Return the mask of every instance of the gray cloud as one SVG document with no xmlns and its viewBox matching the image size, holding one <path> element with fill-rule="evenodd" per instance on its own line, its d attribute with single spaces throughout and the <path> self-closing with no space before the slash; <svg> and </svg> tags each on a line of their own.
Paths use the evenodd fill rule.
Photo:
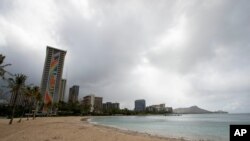
<svg viewBox="0 0 250 141">
<path fill-rule="evenodd" d="M 92 93 L 104 97 L 104 101 L 116 101 L 121 102 L 122 107 L 133 108 L 133 101 L 138 98 L 145 98 L 148 104 L 165 103 L 170 106 L 179 107 L 199 105 L 210 110 L 224 109 L 233 112 L 249 112 L 248 105 L 250 88 L 249 73 L 250 48 L 249 39 L 250 35 L 248 23 L 250 19 L 248 1 L 194 1 L 136 1 L 76 1 L 76 0 L 60 2 L 46 1 L 35 3 L 33 1 L 23 2 L 17 0 L 13 2 L 5 1 L 0 1 L 0 27 L 0 51 L 7 56 L 6 61 L 13 64 L 9 69 L 12 73 L 22 72 L 28 75 L 30 83 L 40 84 L 41 75 L 45 56 L 46 44 L 67 50 L 64 75 L 68 80 L 68 87 L 74 84 L 80 84 L 80 97 Z"/>
</svg>

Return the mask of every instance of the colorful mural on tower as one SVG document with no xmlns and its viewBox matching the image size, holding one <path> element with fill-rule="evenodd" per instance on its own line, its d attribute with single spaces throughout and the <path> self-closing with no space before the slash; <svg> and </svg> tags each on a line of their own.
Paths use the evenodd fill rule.
<svg viewBox="0 0 250 141">
<path fill-rule="evenodd" d="M 47 107 L 53 103 L 53 98 L 55 91 L 55 87 L 57 78 L 58 68 L 60 56 L 60 52 L 57 52 L 53 54 L 51 60 L 49 72 L 48 79 L 48 81 L 45 93 L 44 102 L 45 106 Z M 44 110 L 48 110 L 46 109 L 48 108 L 44 109 Z"/>
</svg>

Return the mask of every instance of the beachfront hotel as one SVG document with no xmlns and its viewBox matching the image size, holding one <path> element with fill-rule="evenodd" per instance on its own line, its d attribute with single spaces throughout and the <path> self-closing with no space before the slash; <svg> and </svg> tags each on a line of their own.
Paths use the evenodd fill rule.
<svg viewBox="0 0 250 141">
<path fill-rule="evenodd" d="M 146 107 L 146 110 L 149 112 L 159 112 L 172 113 L 173 111 L 172 107 L 166 107 L 164 103 L 156 105 L 153 105 Z"/>
<path fill-rule="evenodd" d="M 164 103 L 161 104 L 148 106 L 146 109 L 151 112 L 155 111 L 156 112 L 166 111 L 166 108 Z"/>
<path fill-rule="evenodd" d="M 144 99 L 138 99 L 140 100 L 135 100 L 135 109 L 134 110 L 139 112 L 144 111 L 145 111 L 146 105 L 146 103 Z"/>
<path fill-rule="evenodd" d="M 43 111 L 47 111 L 48 109 L 47 110 L 48 105 L 52 105 L 54 103 L 58 103 L 59 101 L 59 95 L 62 77 L 63 71 L 64 61 L 66 53 L 66 51 L 47 46 L 46 55 L 43 72 L 41 83 L 41 91 L 42 99 L 44 103 Z"/>
<path fill-rule="evenodd" d="M 103 107 L 102 105 L 103 111 L 110 111 L 116 109 L 114 110 L 119 110 L 120 108 L 119 104 L 120 105 L 119 103 L 105 102 L 107 103 L 103 103 Z"/>
<path fill-rule="evenodd" d="M 82 105 L 84 106 L 88 106 L 90 107 L 89 111 L 90 110 L 89 112 L 93 112 L 100 113 L 102 110 L 102 102 L 103 98 L 101 97 L 97 97 L 93 94 L 89 94 L 91 95 L 88 95 L 84 97 L 83 96 Z"/>
<path fill-rule="evenodd" d="M 71 103 L 76 103 L 78 100 L 79 90 L 79 86 L 75 85 L 73 85 L 69 90 L 69 97 L 68 102 Z"/>
</svg>

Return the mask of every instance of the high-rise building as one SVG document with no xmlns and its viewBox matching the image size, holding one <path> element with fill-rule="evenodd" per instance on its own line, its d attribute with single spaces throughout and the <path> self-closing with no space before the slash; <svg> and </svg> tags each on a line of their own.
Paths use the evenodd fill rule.
<svg viewBox="0 0 250 141">
<path fill-rule="evenodd" d="M 82 104 L 85 106 L 89 107 L 90 112 L 93 112 L 94 110 L 94 108 L 95 96 L 92 94 L 84 97 L 83 98 Z"/>
<path fill-rule="evenodd" d="M 66 81 L 67 83 L 66 79 L 62 79 L 61 82 L 59 94 L 59 101 L 64 101 L 65 94 L 66 86 Z"/>
<path fill-rule="evenodd" d="M 69 91 L 69 97 L 68 102 L 70 103 L 74 103 L 78 101 L 79 90 L 79 86 L 75 85 L 71 87 Z"/>
<path fill-rule="evenodd" d="M 135 109 L 133 110 L 137 111 L 141 112 L 139 111 L 145 111 L 146 103 L 144 99 L 139 99 L 141 100 L 135 100 Z"/>
<path fill-rule="evenodd" d="M 150 112 L 162 112 L 166 111 L 166 109 L 165 104 L 160 104 L 158 105 L 152 105 L 147 107 L 147 110 Z"/>
<path fill-rule="evenodd" d="M 107 103 L 103 103 L 103 111 L 110 111 L 115 109 L 118 110 L 120 109 L 119 104 L 120 103 L 105 102 Z"/>
<path fill-rule="evenodd" d="M 172 113 L 173 111 L 172 107 L 165 107 L 165 106 L 164 102 L 163 104 L 153 105 L 147 107 L 146 109 L 148 112 L 159 113 Z"/>
<path fill-rule="evenodd" d="M 43 72 L 41 83 L 41 93 L 44 103 L 44 110 L 48 111 L 47 110 L 48 105 L 53 105 L 51 104 L 55 103 L 59 102 L 59 94 L 61 82 L 63 71 L 64 61 L 66 53 L 66 51 L 65 51 L 48 46 L 47 45 L 46 55 Z"/>
<path fill-rule="evenodd" d="M 112 102 L 105 102 L 107 103 L 103 103 L 103 110 L 105 111 L 112 110 L 113 106 L 112 108 Z"/>
<path fill-rule="evenodd" d="M 95 98 L 94 102 L 95 100 L 94 105 L 94 110 L 96 113 L 100 113 L 102 110 L 102 102 L 103 98 L 101 97 L 95 97 Z"/>
<path fill-rule="evenodd" d="M 92 94 L 84 97 L 83 98 L 82 104 L 85 106 L 89 106 L 89 108 L 90 112 L 94 112 L 99 113 L 102 111 L 102 99 L 104 98 L 100 97 L 94 97 L 96 96 Z"/>
<path fill-rule="evenodd" d="M 120 104 L 118 103 L 112 103 L 112 107 L 115 109 L 119 109 L 118 110 L 120 109 Z"/>
</svg>

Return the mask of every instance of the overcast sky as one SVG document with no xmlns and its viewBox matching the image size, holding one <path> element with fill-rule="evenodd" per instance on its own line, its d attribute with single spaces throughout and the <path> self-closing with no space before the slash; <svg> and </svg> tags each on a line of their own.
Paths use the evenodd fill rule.
<svg viewBox="0 0 250 141">
<path fill-rule="evenodd" d="M 147 105 L 164 103 L 175 108 L 196 105 L 209 110 L 225 110 L 231 112 L 250 112 L 250 8 L 250 1 L 244 0 L 181 0 L 137 0 L 88 0 L 67 0 L 63 1 L 43 0 L 39 1 L 29 0 L 0 0 L 0 53 L 6 56 L 5 63 L 13 64 L 7 69 L 13 73 L 25 73 L 28 77 L 28 83 L 33 83 L 40 86 L 47 45 L 62 49 L 67 51 L 63 76 L 67 80 L 66 101 L 68 96 L 68 88 L 75 84 L 80 86 L 80 98 L 93 92 L 96 96 L 102 96 L 104 101 L 120 102 L 122 108 L 134 108 L 134 99 L 145 99 Z"/>
</svg>

